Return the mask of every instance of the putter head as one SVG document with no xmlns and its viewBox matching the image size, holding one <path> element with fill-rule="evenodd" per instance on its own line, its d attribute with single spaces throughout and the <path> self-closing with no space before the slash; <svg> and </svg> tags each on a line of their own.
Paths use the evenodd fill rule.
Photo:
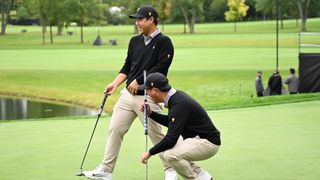
<svg viewBox="0 0 320 180">
<path fill-rule="evenodd" d="M 76 176 L 83 176 L 85 175 L 81 172 L 76 174 L 74 175 Z"/>
</svg>

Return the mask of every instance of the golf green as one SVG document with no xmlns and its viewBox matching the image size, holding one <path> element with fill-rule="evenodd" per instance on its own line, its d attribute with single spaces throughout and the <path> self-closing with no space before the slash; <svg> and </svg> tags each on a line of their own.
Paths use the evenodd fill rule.
<svg viewBox="0 0 320 180">
<path fill-rule="evenodd" d="M 320 101 L 306 102 L 238 109 L 218 110 L 208 112 L 212 119 L 221 132 L 222 138 L 222 146 L 217 155 L 210 159 L 198 163 L 204 168 L 214 175 L 216 179 L 222 180 L 291 179 L 317 179 L 320 175 L 319 140 L 320 134 L 319 130 L 320 126 Z M 0 123 L 1 140 L 0 157 L 0 177 L 7 180 L 22 179 L 28 180 L 45 179 L 85 179 L 73 176 L 79 171 L 80 164 L 96 118 L 74 119 L 60 118 L 48 120 L 37 120 L 4 122 Z M 130 179 L 135 180 L 145 179 L 145 166 L 140 163 L 140 156 L 145 147 L 144 131 L 140 122 L 137 119 L 125 137 L 113 177 L 116 180 Z M 109 121 L 109 117 L 103 116 L 100 121 L 91 145 L 85 164 L 83 169 L 93 169 L 102 159 Z M 149 179 L 160 180 L 164 177 L 159 157 L 152 157 L 149 163 Z"/>
</svg>

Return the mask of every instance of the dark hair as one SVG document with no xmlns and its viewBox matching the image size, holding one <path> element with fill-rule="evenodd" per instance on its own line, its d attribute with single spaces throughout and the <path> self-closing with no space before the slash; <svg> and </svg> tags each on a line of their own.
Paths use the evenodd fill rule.
<svg viewBox="0 0 320 180">
<path fill-rule="evenodd" d="M 171 90 L 171 86 L 169 85 L 166 87 L 158 88 L 156 89 L 158 89 L 162 92 L 169 92 Z M 155 88 L 157 87 L 151 87 L 146 90 L 152 90 L 150 89 Z"/>
<path fill-rule="evenodd" d="M 155 19 L 156 18 L 152 16 L 150 17 L 145 18 L 148 20 L 152 17 L 154 18 L 154 21 L 155 25 L 159 24 L 158 23 L 158 19 Z"/>
<path fill-rule="evenodd" d="M 295 73 L 295 69 L 294 68 L 290 68 L 290 73 L 293 74 Z"/>
</svg>

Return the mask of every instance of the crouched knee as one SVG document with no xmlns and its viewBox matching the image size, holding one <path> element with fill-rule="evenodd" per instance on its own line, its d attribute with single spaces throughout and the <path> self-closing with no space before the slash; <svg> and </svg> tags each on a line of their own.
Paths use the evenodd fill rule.
<svg viewBox="0 0 320 180">
<path fill-rule="evenodd" d="M 179 158 L 176 154 L 169 150 L 168 150 L 164 152 L 163 153 L 163 157 L 166 161 L 170 162 L 171 161 L 178 161 L 179 159 Z"/>
</svg>

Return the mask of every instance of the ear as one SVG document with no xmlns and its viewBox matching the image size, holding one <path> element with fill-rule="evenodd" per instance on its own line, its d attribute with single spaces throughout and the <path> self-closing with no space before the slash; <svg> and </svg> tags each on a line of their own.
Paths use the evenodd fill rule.
<svg viewBox="0 0 320 180">
<path fill-rule="evenodd" d="M 154 21 L 154 17 L 152 15 L 149 19 L 151 22 L 152 24 Z"/>
<path fill-rule="evenodd" d="M 161 91 L 157 88 L 153 88 L 156 93 L 159 93 Z"/>
</svg>

